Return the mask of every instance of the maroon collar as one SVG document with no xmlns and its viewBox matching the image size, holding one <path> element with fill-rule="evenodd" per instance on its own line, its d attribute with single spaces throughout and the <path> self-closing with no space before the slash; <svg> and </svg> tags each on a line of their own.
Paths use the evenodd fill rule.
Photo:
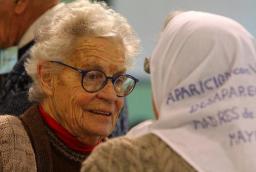
<svg viewBox="0 0 256 172">
<path fill-rule="evenodd" d="M 54 119 L 46 112 L 44 110 L 42 106 L 39 106 L 39 113 L 43 119 L 44 121 L 49 127 L 66 146 L 73 150 L 77 152 L 84 153 L 90 153 L 94 148 L 97 144 L 92 146 L 84 144 L 77 139 L 63 127 Z"/>
</svg>

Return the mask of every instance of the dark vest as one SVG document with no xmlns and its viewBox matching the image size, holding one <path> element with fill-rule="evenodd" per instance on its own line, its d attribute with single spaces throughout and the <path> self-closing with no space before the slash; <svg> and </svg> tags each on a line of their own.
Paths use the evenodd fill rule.
<svg viewBox="0 0 256 172">
<path fill-rule="evenodd" d="M 86 159 L 89 154 L 81 154 L 70 149 L 63 144 L 51 130 L 47 126 L 44 122 L 39 113 L 37 105 L 33 105 L 23 114 L 20 117 L 27 133 L 29 137 L 35 154 L 37 170 L 39 172 L 71 172 L 69 171 L 76 172 L 80 171 L 82 161 Z"/>
</svg>

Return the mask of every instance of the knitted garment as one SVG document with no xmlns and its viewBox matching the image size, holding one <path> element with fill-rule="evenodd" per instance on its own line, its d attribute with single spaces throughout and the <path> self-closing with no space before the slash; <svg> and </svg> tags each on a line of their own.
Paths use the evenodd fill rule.
<svg viewBox="0 0 256 172">
<path fill-rule="evenodd" d="M 69 148 L 61 141 L 60 140 L 51 130 L 51 129 L 47 127 L 47 132 L 50 138 L 51 145 L 62 154 L 72 161 L 75 161 L 81 163 L 85 158 L 86 160 L 87 155 L 86 155 L 73 151 Z"/>
<path fill-rule="evenodd" d="M 37 171 L 36 168 L 36 163 L 35 156 L 31 143 L 27 134 L 23 126 L 21 121 L 16 117 L 7 115 L 1 115 L 0 118 L 0 171 L 3 172 L 33 172 Z"/>
<path fill-rule="evenodd" d="M 195 170 L 175 152 L 156 136 L 152 134 L 147 134 L 147 135 L 140 137 L 136 139 L 131 139 L 127 137 L 123 137 L 118 139 L 113 139 L 99 145 L 87 159 L 83 163 L 82 167 L 81 172 L 141 172 L 195 172 Z"/>
</svg>

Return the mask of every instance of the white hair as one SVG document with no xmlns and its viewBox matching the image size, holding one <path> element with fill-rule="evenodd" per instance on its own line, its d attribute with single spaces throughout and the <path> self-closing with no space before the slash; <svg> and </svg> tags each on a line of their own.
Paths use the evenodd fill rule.
<svg viewBox="0 0 256 172">
<path fill-rule="evenodd" d="M 64 61 L 72 51 L 77 40 L 83 36 L 118 37 L 122 41 L 124 49 L 126 66 L 127 68 L 132 65 L 134 56 L 137 54 L 139 46 L 139 41 L 135 33 L 125 18 L 113 10 L 107 7 L 106 3 L 100 2 L 91 2 L 88 0 L 78 0 L 73 2 L 63 5 L 46 17 L 42 22 L 35 34 L 35 44 L 31 50 L 31 58 L 29 58 L 25 65 L 26 70 L 28 74 L 33 80 L 32 86 L 30 87 L 29 94 L 29 99 L 32 101 L 41 101 L 45 95 L 38 83 L 37 72 L 37 67 L 40 61 Z"/>
</svg>

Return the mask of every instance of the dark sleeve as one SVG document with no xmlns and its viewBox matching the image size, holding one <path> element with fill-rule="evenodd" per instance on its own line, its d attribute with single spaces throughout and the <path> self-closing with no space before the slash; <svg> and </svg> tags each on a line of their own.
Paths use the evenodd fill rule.
<svg viewBox="0 0 256 172">
<path fill-rule="evenodd" d="M 30 77 L 27 74 L 24 67 L 24 63 L 29 56 L 29 52 L 26 52 L 20 59 L 9 74 L 8 75 L 3 82 L 0 91 L 0 114 L 11 114 L 18 115 L 23 113 L 31 104 L 28 100 L 28 90 L 32 81 Z"/>
<path fill-rule="evenodd" d="M 24 92 L 17 93 L 9 96 L 4 102 L 0 104 L 0 114 L 11 114 L 17 116 L 25 112 L 32 104 L 32 103 L 28 101 L 27 95 L 27 91 L 22 91 Z"/>
</svg>

